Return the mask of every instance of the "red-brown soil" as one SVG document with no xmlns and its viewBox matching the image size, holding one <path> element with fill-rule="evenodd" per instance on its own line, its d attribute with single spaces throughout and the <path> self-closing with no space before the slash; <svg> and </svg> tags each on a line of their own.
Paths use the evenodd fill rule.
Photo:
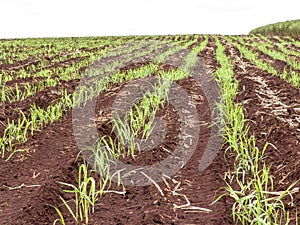
<svg viewBox="0 0 300 225">
<path fill-rule="evenodd" d="M 223 193 L 219 188 L 225 185 L 222 177 L 233 168 L 233 157 L 227 156 L 225 161 L 224 151 L 226 146 L 220 150 L 217 156 L 208 168 L 200 173 L 198 166 L 210 134 L 210 128 L 206 125 L 211 122 L 208 103 L 202 90 L 192 79 L 186 79 L 177 83 L 186 90 L 191 96 L 195 94 L 200 97 L 195 104 L 200 117 L 201 132 L 199 136 L 199 143 L 190 161 L 176 174 L 168 182 L 169 186 L 162 182 L 158 183 L 163 192 L 163 197 L 154 185 L 140 187 L 126 186 L 126 195 L 120 195 L 113 193 L 104 195 L 99 201 L 95 208 L 95 212 L 90 215 L 90 224 L 173 224 L 226 225 L 233 224 L 231 213 L 232 200 L 226 197 L 215 204 L 209 204 L 218 196 Z M 0 224 L 11 225 L 34 224 L 51 224 L 58 216 L 55 211 L 50 205 L 61 206 L 59 195 L 70 201 L 71 196 L 63 192 L 63 188 L 58 182 L 76 183 L 79 162 L 75 161 L 79 151 L 74 137 L 72 125 L 72 112 L 68 111 L 61 121 L 49 125 L 29 139 L 25 144 L 18 146 L 19 152 L 9 161 L 0 161 Z M 300 126 L 296 124 L 299 106 L 300 91 L 282 80 L 258 69 L 245 59 L 235 57 L 240 55 L 235 48 L 223 41 L 228 51 L 226 53 L 235 63 L 235 70 L 239 85 L 239 92 L 236 101 L 242 104 L 245 110 L 245 116 L 249 120 L 250 130 L 256 137 L 260 148 L 266 141 L 275 145 L 278 150 L 269 147 L 266 153 L 268 157 L 267 161 L 272 167 L 271 173 L 274 178 L 276 192 L 282 190 L 300 177 L 299 171 L 300 163 L 299 147 L 300 135 Z M 138 156 L 136 163 L 129 159 L 122 160 L 141 165 L 148 165 L 168 156 L 176 143 L 178 136 L 178 118 L 171 105 L 157 113 L 168 125 L 167 133 L 168 137 L 154 150 Z M 109 115 L 110 109 L 116 95 L 124 84 L 113 85 L 99 96 L 98 103 L 103 111 L 103 116 Z M 216 69 L 219 65 L 215 60 L 215 45 L 210 37 L 208 47 L 198 55 L 205 60 L 211 70 Z M 274 105 L 268 108 L 260 97 L 264 97 L 266 102 L 271 99 L 261 91 L 262 80 L 267 85 L 266 90 L 271 90 L 286 107 L 278 108 Z M 192 205 L 212 210 L 205 212 L 198 210 L 176 209 L 173 204 L 182 205 L 186 204 L 185 195 Z M 51 100 L 55 99 L 60 96 L 56 94 L 48 96 L 46 100 L 39 103 L 41 107 L 47 106 Z M 65 208 L 61 207 L 66 219 L 67 224 L 75 224 Z M 300 193 L 294 195 L 294 205 L 300 211 Z M 27 109 L 30 103 L 25 101 L 16 103 L 15 107 Z M 109 128 L 101 124 L 97 124 L 101 134 L 109 133 Z M 62 85 L 69 91 L 73 91 L 76 81 Z M 45 92 L 40 92 L 33 98 L 38 99 L 44 99 Z M 181 196 L 171 193 L 181 181 L 177 191 Z M 172 64 L 178 64 L 175 57 L 169 59 Z M 263 80 L 250 79 L 255 76 L 259 76 Z M 4 117 L 12 106 L 4 110 Z M 16 118 L 12 112 L 11 117 Z M 295 223 L 294 219 L 291 224 Z"/>
<path fill-rule="evenodd" d="M 265 71 L 260 70 L 247 59 L 238 57 L 239 53 L 237 49 L 233 46 L 228 44 L 223 39 L 222 43 L 226 46 L 226 53 L 234 63 L 234 68 L 236 76 L 239 82 L 239 93 L 236 100 L 243 105 L 244 113 L 250 127 L 250 133 L 255 135 L 259 149 L 263 149 L 266 142 L 271 143 L 266 152 L 267 159 L 266 160 L 268 165 L 271 165 L 271 174 L 272 174 L 276 191 L 281 191 L 286 189 L 292 184 L 300 178 L 300 156 L 299 152 L 300 134 L 299 112 L 300 102 L 300 90 L 287 83 L 283 80 L 276 76 L 269 74 Z M 294 204 L 299 212 L 300 206 L 300 194 L 298 191 L 294 196 Z M 295 217 L 291 223 L 295 223 Z M 300 186 L 298 182 L 295 187 Z M 276 146 L 275 149 L 272 145 Z"/>
<path fill-rule="evenodd" d="M 76 163 L 74 163 L 78 150 L 72 132 L 72 119 L 69 111 L 61 122 L 54 123 L 33 137 L 29 142 L 22 146 L 26 153 L 18 154 L 11 160 L 0 165 L 2 171 L 1 180 L 1 209 L 0 214 L 1 224 L 50 224 L 57 216 L 54 210 L 47 205 L 60 205 L 58 195 L 64 196 L 61 187 L 55 182 L 60 181 L 74 183 L 76 175 Z M 231 224 L 230 210 L 226 205 L 225 199 L 214 205 L 209 205 L 219 193 L 218 188 L 222 186 L 222 177 L 226 170 L 226 164 L 221 153 L 211 166 L 203 172 L 198 171 L 199 161 L 205 148 L 209 133 L 209 128 L 203 126 L 201 130 L 200 139 L 197 149 L 191 160 L 173 179 L 181 183 L 179 193 L 187 196 L 193 206 L 211 209 L 213 213 L 205 213 L 200 211 L 192 212 L 179 209 L 173 210 L 173 204 L 182 205 L 186 203 L 183 196 L 173 196 L 164 183 L 159 184 L 166 195 L 162 197 L 154 186 L 138 187 L 126 187 L 126 195 L 108 194 L 101 198 L 95 212 L 90 218 L 91 224 L 180 224 L 184 223 L 205 224 Z M 209 116 L 207 102 L 201 101 L 197 107 L 204 123 L 210 121 Z M 147 165 L 160 155 L 163 151 L 153 151 L 145 157 L 139 157 L 139 164 Z M 177 129 L 169 129 L 168 134 L 169 142 L 160 148 L 171 146 L 178 135 Z M 185 80 L 181 85 L 191 92 L 201 94 L 201 90 L 193 88 L 192 80 Z M 170 127 L 177 125 L 176 117 L 171 117 L 171 109 L 162 116 L 166 118 Z M 105 92 L 100 97 L 99 101 L 105 101 L 105 105 L 109 106 L 112 102 L 113 98 L 105 98 Z M 175 188 L 175 184 L 170 180 L 170 188 Z M 69 224 L 73 223 L 69 219 Z"/>
</svg>

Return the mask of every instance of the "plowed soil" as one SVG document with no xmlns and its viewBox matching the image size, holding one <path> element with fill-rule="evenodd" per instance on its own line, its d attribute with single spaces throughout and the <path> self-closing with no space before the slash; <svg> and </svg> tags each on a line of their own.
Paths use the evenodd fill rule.
<svg viewBox="0 0 300 225">
<path fill-rule="evenodd" d="M 189 162 L 172 178 L 158 184 L 163 192 L 163 196 L 154 185 L 140 187 L 127 186 L 125 195 L 113 193 L 105 194 L 99 201 L 89 219 L 89 224 L 135 224 L 173 224 L 228 225 L 233 224 L 231 213 L 232 200 L 226 196 L 218 202 L 210 205 L 218 196 L 225 193 L 218 188 L 225 186 L 223 178 L 228 171 L 232 171 L 234 158 L 229 155 L 225 156 L 226 145 L 219 151 L 217 156 L 207 169 L 200 173 L 198 166 L 209 139 L 211 118 L 208 102 L 200 86 L 196 85 L 192 79 L 186 79 L 177 83 L 190 94 L 199 96 L 195 103 L 198 112 L 201 116 L 200 121 L 201 131 L 197 148 Z M 59 195 L 70 201 L 71 196 L 63 192 L 63 186 L 57 182 L 64 182 L 76 185 L 79 161 L 75 161 L 79 151 L 73 134 L 72 121 L 72 112 L 68 111 L 61 121 L 53 123 L 31 137 L 25 144 L 18 146 L 19 151 L 10 161 L 0 161 L 0 225 L 33 225 L 52 224 L 58 217 L 56 212 L 50 205 L 61 206 Z M 271 173 L 274 177 L 276 191 L 283 190 L 295 181 L 300 178 L 300 156 L 299 152 L 300 134 L 300 123 L 295 119 L 299 116 L 300 100 L 300 91 L 278 78 L 258 69 L 244 58 L 238 58 L 239 54 L 237 49 L 222 40 L 227 50 L 227 54 L 235 64 L 235 70 L 239 85 L 239 92 L 236 101 L 244 106 L 246 119 L 249 119 L 250 131 L 256 136 L 260 148 L 266 142 L 272 143 L 277 149 L 270 146 L 267 151 L 268 163 L 273 165 Z M 155 149 L 145 155 L 139 155 L 136 162 L 140 165 L 149 165 L 168 156 L 178 141 L 178 118 L 171 105 L 156 114 L 167 123 L 167 138 Z M 98 101 L 104 116 L 109 114 L 115 97 L 125 83 L 117 85 L 113 85 L 99 96 Z M 215 60 L 215 45 L 211 37 L 209 43 L 199 57 L 203 58 L 211 70 L 215 70 L 219 65 Z M 295 207 L 300 212 L 300 192 L 294 196 L 294 207 L 291 206 L 293 219 Z M 63 206 L 61 208 L 66 220 L 66 224 L 76 224 Z M 2 113 L 3 118 L 16 116 L 11 111 L 11 107 L 6 106 Z M 111 130 L 103 124 L 97 124 L 101 134 L 108 134 Z M 187 203 L 187 198 L 191 206 L 200 207 L 207 210 L 193 210 L 182 207 Z M 46 106 L 57 97 L 56 93 L 50 100 L 40 101 L 40 107 Z M 74 91 L 75 82 L 63 85 L 70 92 Z M 28 108 L 26 101 L 17 103 L 19 108 Z M 283 103 L 281 109 L 270 93 L 274 93 L 277 100 Z M 41 92 L 33 98 L 44 99 L 45 93 Z M 295 225 L 295 218 L 290 222 Z M 268 97 L 264 91 L 269 91 Z"/>
</svg>

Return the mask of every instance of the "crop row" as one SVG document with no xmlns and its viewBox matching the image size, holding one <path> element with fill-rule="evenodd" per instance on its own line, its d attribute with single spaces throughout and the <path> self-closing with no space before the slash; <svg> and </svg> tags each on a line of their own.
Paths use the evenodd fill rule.
<svg viewBox="0 0 300 225">
<path fill-rule="evenodd" d="M 222 121 L 225 128 L 224 135 L 225 143 L 229 144 L 225 152 L 234 152 L 235 159 L 234 162 L 234 170 L 229 176 L 224 178 L 226 185 L 225 190 L 228 192 L 215 200 L 217 201 L 224 196 L 229 196 L 234 199 L 234 203 L 232 207 L 232 215 L 235 223 L 248 224 L 281 224 L 289 222 L 289 214 L 285 209 L 282 200 L 284 196 L 289 195 L 289 190 L 293 185 L 283 192 L 277 197 L 271 197 L 274 192 L 273 179 L 270 173 L 270 165 L 266 164 L 264 157 L 268 144 L 267 142 L 261 150 L 257 146 L 255 136 L 249 134 L 249 128 L 246 124 L 246 120 L 244 115 L 242 106 L 234 101 L 238 92 L 238 82 L 235 76 L 233 65 L 225 53 L 227 47 L 221 42 L 219 38 L 215 37 L 215 42 L 217 47 L 216 52 L 216 59 L 220 65 L 214 73 L 221 87 L 224 100 L 224 104 L 220 107 L 223 114 L 226 119 Z"/>
<path fill-rule="evenodd" d="M 289 216 L 284 208 L 281 200 L 284 196 L 289 194 L 289 190 L 283 191 L 279 197 L 271 197 L 274 192 L 273 180 L 270 172 L 270 166 L 267 166 L 264 160 L 264 153 L 267 147 L 267 143 L 263 149 L 257 149 L 256 144 L 255 137 L 248 134 L 249 127 L 246 126 L 246 121 L 243 114 L 243 107 L 234 102 L 238 89 L 238 83 L 235 77 L 232 64 L 225 54 L 225 48 L 217 37 L 213 36 L 217 47 L 216 52 L 216 59 L 220 65 L 214 73 L 215 78 L 218 82 L 221 89 L 224 102 L 218 105 L 223 116 L 221 121 L 225 128 L 224 133 L 225 144 L 229 146 L 226 151 L 234 152 L 236 157 L 234 168 L 236 170 L 230 174 L 230 179 L 226 184 L 227 195 L 234 199 L 234 204 L 232 208 L 232 214 L 235 222 L 245 224 L 253 223 L 260 224 L 277 224 L 283 221 L 289 221 Z M 125 116 L 130 123 L 128 124 L 118 117 L 114 117 L 111 122 L 114 126 L 113 127 L 119 135 L 120 142 L 115 142 L 112 137 L 106 136 L 99 139 L 92 148 L 86 149 L 94 160 L 94 169 L 100 173 L 101 189 L 97 191 L 88 180 L 83 186 L 92 188 L 94 191 L 87 193 L 85 189 L 80 189 L 80 183 L 76 186 L 63 183 L 70 189 L 66 190 L 84 198 L 78 199 L 75 197 L 76 212 L 74 213 L 66 201 L 62 199 L 63 203 L 68 209 L 76 222 L 84 220 L 88 224 L 88 216 L 100 196 L 108 191 L 112 179 L 115 175 L 118 180 L 118 184 L 122 186 L 122 177 L 119 170 L 110 175 L 110 161 L 126 155 L 130 155 L 134 156 L 139 147 L 134 140 L 141 129 L 147 127 L 147 125 L 145 117 L 153 118 L 156 107 L 152 108 L 152 104 L 160 105 L 161 101 L 154 100 L 150 101 L 151 97 L 162 96 L 158 93 L 167 93 L 165 88 L 170 86 L 169 79 L 160 82 L 161 91 L 153 95 L 147 93 L 139 105 L 135 105 L 134 110 L 126 113 Z M 185 57 L 182 63 L 181 70 L 173 72 L 179 75 L 179 79 L 186 77 L 190 70 L 195 64 L 192 54 L 198 54 L 204 48 L 207 43 L 197 49 L 199 52 L 195 51 Z M 157 68 L 153 65 L 139 68 L 138 70 L 143 70 L 133 74 L 145 76 L 154 72 Z M 151 118 L 150 121 L 149 129 L 145 129 L 144 137 L 148 137 L 151 130 Z M 116 74 L 115 81 L 120 82 L 124 81 L 121 74 Z M 61 218 L 57 220 L 64 224 L 64 219 L 58 208 L 56 208 Z M 188 71 L 185 75 L 180 75 L 180 71 Z M 150 114 L 145 113 L 145 108 L 150 109 Z M 88 96 L 95 96 L 98 92 L 97 90 L 94 94 L 90 93 Z M 87 212 L 84 216 L 78 212 Z M 124 145 L 128 145 L 131 147 L 125 149 Z M 217 201 L 224 196 L 221 196 L 215 200 Z M 86 168 L 85 163 L 80 166 Z M 84 98 L 80 97 L 81 104 Z"/>
<path fill-rule="evenodd" d="M 82 75 L 79 72 L 82 68 L 87 67 L 90 63 L 95 61 L 97 57 L 98 58 L 105 54 L 105 51 L 99 51 L 101 52 L 91 53 L 85 59 L 75 62 L 70 65 L 66 66 L 62 63 L 65 68 L 61 67 L 51 68 L 45 67 L 36 72 L 33 70 L 29 70 L 22 69 L 14 74 L 6 72 L 2 72 L 1 76 L 2 80 L 1 101 L 2 103 L 6 101 L 12 102 L 17 101 L 23 100 L 28 97 L 42 90 L 46 87 L 52 87 L 61 84 L 61 81 L 68 81 L 74 79 L 80 79 Z M 13 80 L 17 78 L 23 79 L 30 78 L 34 78 L 39 81 L 32 84 L 28 81 L 20 88 L 19 84 L 15 83 L 12 87 L 5 84 Z M 185 45 L 191 45 L 198 41 L 197 40 L 196 38 L 192 43 L 189 42 Z M 123 52 L 123 54 L 127 54 L 130 52 Z M 182 44 L 179 41 L 178 44 Z M 134 49 L 128 49 L 129 51 Z M 116 55 L 110 55 L 111 57 Z M 53 76 L 54 73 L 57 76 Z M 135 49 L 138 49 L 138 45 L 137 47 Z"/>
<path fill-rule="evenodd" d="M 144 36 L 140 36 L 130 37 L 123 36 L 125 37 L 101 37 L 93 38 L 89 37 L 85 38 L 59 38 L 55 39 L 51 38 L 27 39 L 0 40 L 0 47 L 2 50 L 0 54 L 0 61 L 3 63 L 7 63 L 12 64 L 19 61 L 23 61 L 27 59 L 37 58 L 38 59 L 44 56 L 51 57 L 59 55 L 63 53 L 73 53 L 81 49 L 84 50 L 89 50 L 98 49 L 107 46 L 111 47 L 112 42 L 114 46 L 118 46 L 131 41 L 136 41 L 147 40 L 151 37 Z M 188 37 L 181 38 L 180 36 L 164 36 L 164 38 L 158 37 L 154 36 L 150 38 L 153 40 L 157 39 L 161 41 L 171 41 L 175 42 L 182 41 L 187 41 Z"/>
<path fill-rule="evenodd" d="M 255 53 L 252 51 L 247 47 L 243 45 L 238 43 L 232 39 L 228 37 L 223 37 L 224 40 L 228 41 L 231 45 L 235 46 L 244 57 L 259 68 L 273 75 L 279 76 L 280 77 L 290 83 L 294 86 L 296 87 L 300 87 L 300 77 L 298 72 L 297 71 L 289 70 L 290 71 L 285 70 L 282 74 L 275 69 L 273 65 L 267 62 L 262 60 L 257 53 Z"/>
<path fill-rule="evenodd" d="M 275 59 L 281 60 L 285 62 L 293 68 L 291 69 L 298 70 L 300 69 L 300 63 L 296 60 L 299 60 L 294 57 L 296 55 L 300 55 L 298 51 L 287 50 L 283 47 L 279 48 L 283 50 L 279 51 L 275 49 L 274 48 L 274 44 L 272 45 L 271 43 L 267 44 L 259 44 L 254 42 L 252 43 L 245 43 L 243 40 L 243 39 L 236 37 L 231 37 L 234 39 L 240 44 L 246 47 L 253 48 L 255 48 L 259 50 L 263 53 L 272 58 Z M 295 55 L 294 56 L 290 56 L 293 55 Z"/>
<path fill-rule="evenodd" d="M 244 44 L 250 47 L 252 46 L 255 47 L 267 47 L 274 50 L 278 50 L 282 52 L 287 55 L 295 56 L 299 57 L 299 52 L 300 42 L 291 37 L 285 36 L 286 37 L 272 36 L 265 36 L 261 35 L 257 34 L 259 35 L 243 36 L 233 36 L 231 37 L 240 42 L 240 44 Z"/>
<path fill-rule="evenodd" d="M 74 194 L 75 204 L 75 211 L 63 197 L 62 201 L 76 222 L 83 221 L 88 225 L 88 218 L 100 196 L 108 192 L 113 178 L 117 177 L 119 186 L 123 186 L 121 172 L 110 173 L 110 161 L 126 156 L 135 156 L 139 148 L 136 138 L 140 135 L 146 140 L 151 134 L 155 115 L 158 108 L 163 107 L 167 101 L 168 91 L 173 81 L 185 78 L 190 74 L 197 62 L 197 57 L 206 47 L 208 43 L 208 36 L 202 36 L 203 40 L 200 44 L 198 35 L 162 38 L 158 36 L 151 39 L 147 37 L 133 38 L 124 37 L 110 48 L 92 51 L 83 56 L 81 52 L 76 53 L 76 57 L 86 57 L 65 66 L 63 60 L 71 60 L 66 56 L 56 58 L 50 63 L 45 61 L 37 66 L 30 67 L 13 72 L 1 71 L 1 104 L 21 103 L 26 99 L 39 94 L 47 87 L 59 87 L 59 98 L 43 108 L 33 104 L 28 107 L 26 112 L 19 110 L 19 119 L 8 119 L 0 125 L 6 127 L 1 134 L 0 143 L 2 158 L 10 159 L 17 151 L 23 151 L 18 147 L 37 131 L 56 121 L 61 120 L 66 111 L 78 107 L 83 107 L 111 85 L 157 74 L 157 81 L 136 105 L 121 118 L 116 115 L 110 121 L 120 140 L 116 141 L 112 136 L 100 137 L 91 148 L 85 150 L 95 159 L 94 169 L 100 173 L 99 181 L 94 179 L 85 163 L 79 166 L 78 184 L 61 183 L 67 188 L 66 192 Z M 227 195 L 234 199 L 235 203 L 232 209 L 234 219 L 244 224 L 254 222 L 258 224 L 268 224 L 279 223 L 281 219 L 288 221 L 288 216 L 281 201 L 284 196 L 288 194 L 288 190 L 282 192 L 281 196 L 270 201 L 270 195 L 274 190 L 270 169 L 263 160 L 264 155 L 267 145 L 262 149 L 256 148 L 255 136 L 249 136 L 243 113 L 243 107 L 234 102 L 238 91 L 238 82 L 235 77 L 232 63 L 225 53 L 227 46 L 231 45 L 238 49 L 241 55 L 261 69 L 285 79 L 296 87 L 300 87 L 300 77 L 297 71 L 299 65 L 293 62 L 292 56 L 298 57 L 298 53 L 291 50 L 284 50 L 284 42 L 277 41 L 280 51 L 270 51 L 270 44 L 267 38 L 254 36 L 249 38 L 237 37 L 224 37 L 212 36 L 216 45 L 215 57 L 220 67 L 215 69 L 214 75 L 221 89 L 224 102 L 218 106 L 223 115 L 221 123 L 225 127 L 224 134 L 225 143 L 229 146 L 226 152 L 234 152 L 236 157 L 234 168 L 226 187 Z M 47 54 L 55 56 L 60 53 L 52 48 L 67 51 L 74 50 L 78 43 L 74 44 L 79 39 L 66 39 L 69 45 L 58 47 L 56 43 L 42 39 L 27 43 L 22 40 L 18 40 L 12 50 L 18 56 L 20 46 L 27 46 L 28 52 L 25 58 L 16 58 L 16 60 L 22 60 L 33 55 Z M 271 57 L 287 61 L 294 70 L 285 71 L 281 74 L 269 63 L 261 59 L 257 53 L 250 50 L 254 46 Z M 114 38 L 85 40 L 80 47 L 89 49 L 106 45 L 114 40 Z M 158 65 L 179 60 L 178 68 L 165 73 Z M 80 85 L 75 91 L 68 88 L 61 88 L 62 83 L 81 79 Z M 121 70 L 137 62 L 146 63 L 133 69 Z M 65 223 L 59 208 L 53 206 L 61 217 L 53 223 Z M 29 79 L 22 86 L 18 83 L 10 83 L 17 79 Z M 44 41 L 43 53 L 38 52 L 38 46 Z M 182 54 L 182 49 L 192 48 L 191 52 L 187 51 Z M 9 47 L 12 42 L 7 41 L 3 46 Z M 254 39 L 256 40 L 253 44 L 245 43 Z M 265 44 L 259 45 L 258 40 L 262 40 Z M 167 44 L 171 39 L 176 44 Z M 52 68 L 54 63 L 58 63 L 58 67 Z M 275 219 L 278 214 L 283 218 Z M 82 68 L 86 69 L 84 74 Z"/>
<path fill-rule="evenodd" d="M 70 108 L 75 104 L 76 106 L 76 100 L 74 103 L 69 99 L 74 99 L 82 101 L 82 99 L 89 100 L 100 91 L 105 89 L 111 81 L 118 82 L 120 75 L 108 77 L 107 75 L 111 71 L 115 71 L 117 67 L 121 67 L 124 63 L 128 63 L 135 58 L 137 59 L 149 55 L 149 52 L 157 50 L 160 54 L 157 58 L 157 62 L 163 61 L 165 57 L 172 54 L 182 47 L 178 47 L 161 53 L 156 43 L 155 43 L 144 51 L 139 51 L 141 45 L 148 46 L 141 42 L 139 45 L 132 45 L 131 48 L 125 48 L 117 51 L 113 51 L 105 58 L 103 58 L 103 68 L 91 71 L 90 69 L 88 72 L 88 76 L 93 76 L 93 73 L 98 76 L 102 74 L 107 74 L 104 78 L 97 81 L 93 87 L 97 87 L 94 90 L 90 89 L 86 90 L 86 86 L 81 86 L 77 96 L 70 97 L 65 90 L 60 90 L 64 93 L 61 98 L 55 105 L 51 105 L 44 109 L 39 108 L 34 105 L 29 108 L 30 114 L 26 117 L 20 111 L 20 119 L 17 121 L 7 121 L 6 128 L 3 136 L 1 139 L 1 144 L 3 151 L 3 158 L 5 149 L 9 152 L 15 153 L 14 145 L 25 142 L 27 139 L 28 128 L 32 133 L 36 130 L 48 123 L 60 119 L 63 112 Z M 20 101 L 32 95 L 37 91 L 40 91 L 44 87 L 42 82 L 38 88 L 35 86 L 26 85 L 23 92 L 21 94 L 16 84 L 13 95 L 10 96 L 10 99 Z M 57 85 L 57 82 L 49 77 L 47 85 L 49 86 L 53 86 Z M 7 100 L 7 94 L 3 86 L 3 100 Z M 117 61 L 113 60 L 109 60 L 109 57 L 118 57 Z M 65 75 L 66 79 L 72 79 L 72 76 Z M 191 41 L 190 45 L 195 41 Z"/>
<path fill-rule="evenodd" d="M 195 56 L 207 45 L 207 38 L 202 44 L 197 47 L 182 60 L 180 69 L 166 72 L 160 71 L 156 64 L 151 64 L 132 70 L 126 71 L 125 80 L 123 75 L 119 73 L 114 74 L 114 82 L 120 83 L 130 79 L 143 78 L 152 74 L 157 74 L 158 79 L 156 84 L 153 85 L 151 91 L 146 91 L 139 103 L 134 105 L 131 110 L 125 113 L 122 118 L 117 115 L 113 116 L 110 123 L 114 124 L 112 129 L 118 134 L 118 141 L 114 140 L 112 136 L 105 136 L 101 137 L 95 141 L 93 146 L 89 146 L 80 153 L 87 155 L 86 157 L 94 159 L 93 165 L 93 169 L 99 173 L 100 188 L 98 191 L 88 180 L 83 187 L 87 186 L 94 191 L 88 193 L 84 190 L 80 188 L 80 183 L 76 186 L 64 183 L 62 184 L 72 189 L 65 190 L 75 194 L 75 211 L 73 211 L 68 203 L 63 198 L 62 201 L 76 222 L 84 220 L 87 225 L 90 211 L 89 209 L 93 209 L 99 197 L 109 191 L 111 180 L 116 176 L 118 180 L 118 184 L 122 185 L 122 178 L 121 171 L 117 171 L 111 175 L 110 168 L 111 161 L 130 155 L 134 157 L 139 148 L 136 138 L 141 134 L 144 141 L 150 136 L 155 115 L 159 107 L 163 107 L 168 95 L 168 91 L 172 82 L 186 77 L 196 63 Z M 176 55 L 176 48 L 168 50 L 168 54 L 164 54 L 157 56 L 155 62 L 163 62 L 167 56 L 175 52 Z M 59 221 L 64 225 L 64 219 L 59 209 L 55 207 L 61 218 L 55 221 Z M 95 92 L 88 95 L 93 97 L 98 92 L 104 89 L 102 87 Z M 85 99 L 79 97 L 80 101 L 79 106 L 85 103 Z M 80 168 L 86 168 L 86 164 L 82 164 Z M 76 198 L 76 195 L 83 196 L 81 199 Z M 78 212 L 87 212 L 83 215 Z M 89 204 L 81 204 L 85 202 Z"/>
<path fill-rule="evenodd" d="M 66 38 L 52 39 L 44 38 L 34 39 L 6 40 L 2 40 L 0 44 L 3 50 L 0 57 L 1 60 L 9 60 L 20 61 L 32 58 L 32 57 L 37 58 L 44 56 L 52 57 L 53 56 L 58 55 L 64 52 L 75 52 L 79 49 L 89 49 L 100 48 L 107 45 L 111 45 L 112 42 L 115 45 L 119 45 L 124 44 L 129 39 L 124 37 L 117 38 L 113 37 L 107 37 L 105 38 L 99 38 L 95 39 L 87 38 Z M 136 37 L 134 38 L 130 38 L 129 40 L 138 40 L 140 38 Z"/>
</svg>

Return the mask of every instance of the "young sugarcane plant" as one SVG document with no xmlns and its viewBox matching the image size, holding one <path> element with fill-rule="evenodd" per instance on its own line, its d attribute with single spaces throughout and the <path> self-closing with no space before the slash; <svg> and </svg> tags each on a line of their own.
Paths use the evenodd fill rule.
<svg viewBox="0 0 300 225">
<path fill-rule="evenodd" d="M 111 121 L 112 125 L 112 130 L 116 132 L 118 140 L 124 150 L 125 150 L 127 146 L 127 153 L 124 155 L 130 155 L 134 158 L 136 150 L 140 150 L 140 146 L 138 142 L 136 142 L 136 138 L 141 134 L 142 140 L 146 141 L 150 136 L 154 128 L 154 123 L 156 112 L 158 111 L 159 107 L 163 107 L 168 98 L 168 93 L 171 86 L 172 80 L 175 76 L 162 72 L 158 78 L 157 84 L 152 85 L 152 90 L 146 91 L 143 97 L 140 102 L 134 105 L 131 110 L 126 113 L 121 117 L 117 114 L 113 115 L 113 117 Z"/>
<path fill-rule="evenodd" d="M 25 114 L 21 111 L 20 110 L 21 117 L 18 118 L 17 123 L 16 123 L 12 120 L 13 121 L 8 120 L 7 123 L 6 130 L 5 128 L 4 133 L 1 139 L 1 143 L 0 145 L 3 146 L 2 151 L 2 158 L 4 157 L 5 151 L 10 152 L 11 152 L 9 157 L 8 160 L 15 153 L 14 146 L 19 143 L 23 143 L 27 141 L 27 133 L 30 125 L 30 121 L 26 118 Z"/>
<path fill-rule="evenodd" d="M 70 188 L 70 189 L 63 190 L 67 193 L 71 193 L 74 194 L 75 200 L 74 199 L 75 207 L 75 213 L 69 204 L 61 196 L 61 199 L 73 218 L 76 222 L 77 225 L 79 221 L 84 221 L 86 225 L 89 223 L 89 214 L 94 211 L 95 203 L 97 202 L 99 193 L 96 189 L 96 182 L 94 178 L 88 175 L 88 170 L 87 165 L 83 163 L 80 165 L 78 173 L 78 185 L 76 186 L 72 184 L 61 182 L 58 183 Z"/>
</svg>

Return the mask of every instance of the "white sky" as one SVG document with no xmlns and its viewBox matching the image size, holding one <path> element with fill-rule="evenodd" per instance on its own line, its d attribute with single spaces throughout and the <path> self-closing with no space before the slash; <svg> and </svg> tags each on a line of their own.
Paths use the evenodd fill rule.
<svg viewBox="0 0 300 225">
<path fill-rule="evenodd" d="M 295 19 L 300 19 L 300 0 L 294 0 L 275 1 L 263 0 L 163 0 L 57 0 L 0 0 L 0 23 L 1 27 L 0 38 L 48 37 L 83 36 L 147 35 L 156 34 L 246 34 L 253 28 L 271 23 Z"/>
</svg>

